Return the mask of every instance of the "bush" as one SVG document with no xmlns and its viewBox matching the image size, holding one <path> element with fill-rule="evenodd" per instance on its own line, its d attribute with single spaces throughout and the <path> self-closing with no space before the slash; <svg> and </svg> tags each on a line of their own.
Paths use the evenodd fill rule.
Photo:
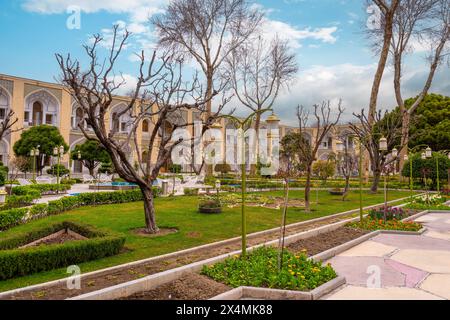
<svg viewBox="0 0 450 320">
<path fill-rule="evenodd" d="M 41 228 L 28 233 L 24 233 L 16 234 L 8 238 L 0 240 L 0 280 L 3 280 L 58 268 L 115 255 L 119 253 L 125 242 L 124 236 L 108 232 L 102 232 L 95 229 L 93 227 L 71 222 L 62 222 Z M 90 239 L 82 241 L 72 241 L 62 244 L 49 245 L 20 249 L 18 247 L 42 238 L 63 229 L 70 229 Z"/>
<path fill-rule="evenodd" d="M 34 185 L 12 187 L 12 194 L 15 195 L 36 195 L 36 191 L 40 195 L 36 198 L 38 198 L 42 195 L 50 194 L 54 194 L 58 192 L 65 192 L 71 189 L 71 185 L 67 184 L 32 184 Z"/>
<path fill-rule="evenodd" d="M 20 195 L 22 196 L 16 195 L 8 196 L 4 205 L 0 207 L 0 211 L 7 210 L 15 208 L 20 208 L 32 205 L 34 200 L 39 198 L 40 194 L 38 193 L 34 193 L 36 194 Z"/>
<path fill-rule="evenodd" d="M 199 192 L 199 189 L 191 188 L 184 188 L 184 195 L 189 196 L 198 196 Z"/>
<path fill-rule="evenodd" d="M 169 171 L 170 172 L 174 174 L 181 173 L 182 169 L 182 166 L 177 164 L 171 164 L 168 169 Z"/>
<path fill-rule="evenodd" d="M 231 166 L 228 164 L 217 164 L 215 167 L 215 171 L 221 173 L 223 175 L 229 173 L 231 170 Z"/>
<path fill-rule="evenodd" d="M 29 209 L 10 209 L 12 210 L 2 211 L 0 213 L 0 230 L 6 230 L 21 223 L 26 215 L 28 210 Z"/>
<path fill-rule="evenodd" d="M 70 170 L 68 169 L 63 165 L 56 165 L 58 164 L 54 165 L 49 169 L 47 170 L 47 174 L 54 175 L 52 176 L 57 176 L 58 174 L 58 167 L 59 169 L 59 176 L 61 177 L 70 173 Z"/>
<path fill-rule="evenodd" d="M 232 287 L 248 286 L 280 289 L 287 290 L 309 291 L 337 277 L 336 273 L 330 265 L 323 266 L 320 262 L 316 262 L 309 259 L 305 254 L 295 255 L 289 252 L 284 252 L 283 259 L 283 265 L 280 272 L 278 270 L 278 252 L 275 248 L 262 247 L 248 254 L 247 259 L 242 259 L 238 256 L 234 256 L 212 266 L 205 266 L 202 271 L 203 274 Z"/>
<path fill-rule="evenodd" d="M 8 174 L 9 170 L 8 167 L 7 167 L 2 164 L 0 164 L 0 186 L 4 186 L 7 179 Z"/>
</svg>

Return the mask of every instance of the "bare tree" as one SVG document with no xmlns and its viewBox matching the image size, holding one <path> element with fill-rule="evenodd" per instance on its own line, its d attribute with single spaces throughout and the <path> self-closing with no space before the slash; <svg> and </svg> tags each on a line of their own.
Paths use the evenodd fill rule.
<svg viewBox="0 0 450 320">
<path fill-rule="evenodd" d="M 173 0 L 167 7 L 164 14 L 155 16 L 152 21 L 159 35 L 159 46 L 163 48 L 181 52 L 195 60 L 201 68 L 206 79 L 205 101 L 207 101 L 207 112 L 211 113 L 212 99 L 217 73 L 225 58 L 250 37 L 257 28 L 262 18 L 262 13 L 257 9 L 252 9 L 247 0 Z M 220 92 L 222 87 L 222 83 L 216 90 Z"/>
<path fill-rule="evenodd" d="M 377 193 L 383 168 L 391 162 L 396 161 L 396 159 L 389 159 L 388 163 L 387 151 L 380 151 L 379 143 L 381 138 L 384 137 L 388 140 L 388 150 L 392 150 L 396 145 L 400 137 L 401 133 L 400 129 L 401 125 L 400 118 L 395 116 L 395 113 L 389 113 L 386 111 L 383 116 L 381 111 L 378 111 L 375 115 L 375 123 L 372 125 L 364 110 L 362 110 L 360 114 L 353 114 L 359 121 L 356 123 L 349 123 L 351 129 L 364 146 L 369 156 L 371 168 L 373 173 L 373 180 L 371 188 L 371 193 Z"/>
<path fill-rule="evenodd" d="M 338 139 L 343 143 L 343 147 L 342 154 L 338 154 L 337 157 L 338 168 L 340 172 L 345 178 L 345 184 L 343 198 L 343 202 L 347 198 L 350 188 L 350 178 L 352 174 L 357 167 L 358 161 L 355 152 L 351 150 L 349 144 L 352 140 L 353 134 L 348 132 L 338 133 Z"/>
<path fill-rule="evenodd" d="M 280 153 L 280 157 L 279 168 L 277 176 L 283 180 L 284 188 L 284 199 L 282 217 L 279 236 L 279 241 L 278 270 L 281 271 L 283 263 L 283 257 L 285 246 L 286 229 L 287 215 L 289 204 L 289 194 L 290 190 L 289 183 L 291 179 L 297 178 L 301 176 L 301 167 L 298 162 L 298 159 L 292 149 L 287 146 L 287 148 L 283 148 Z"/>
<path fill-rule="evenodd" d="M 336 110 L 332 111 L 330 101 L 324 102 L 320 105 L 314 105 L 314 118 L 315 124 L 313 125 L 314 133 L 314 137 L 309 141 L 302 138 L 307 124 L 309 120 L 309 112 L 307 112 L 303 106 L 298 106 L 297 111 L 297 115 L 299 123 L 299 131 L 300 137 L 298 145 L 300 158 L 302 159 L 305 167 L 306 174 L 305 197 L 305 209 L 308 213 L 310 210 L 310 194 L 311 188 L 312 166 L 316 158 L 319 147 L 324 139 L 339 122 L 344 110 L 342 107 L 342 102 L 340 99 Z M 332 112 L 336 114 L 334 121 L 331 117 Z"/>
<path fill-rule="evenodd" d="M 400 156 L 400 162 L 402 168 L 404 155 L 408 152 L 407 148 L 409 141 L 409 133 L 411 117 L 417 109 L 428 93 L 432 84 L 436 72 L 443 59 L 449 53 L 445 50 L 450 38 L 450 0 L 402 0 L 394 18 L 394 33 L 391 43 L 391 52 L 395 71 L 394 76 L 394 85 L 396 100 L 402 116 L 402 132 Z M 429 72 L 422 89 L 420 93 L 409 108 L 406 108 L 402 94 L 402 74 L 405 55 L 414 51 L 414 47 L 410 44 L 413 40 L 424 41 L 428 43 L 430 47 L 430 51 L 428 55 L 428 59 L 430 63 Z"/>
<path fill-rule="evenodd" d="M 287 85 L 291 81 L 298 70 L 297 62 L 295 60 L 295 54 L 289 52 L 288 42 L 281 40 L 277 37 L 269 43 L 262 38 L 262 35 L 253 41 L 248 41 L 239 47 L 232 51 L 230 55 L 225 59 L 223 76 L 224 74 L 225 79 L 230 79 L 230 83 L 237 98 L 242 105 L 248 108 L 253 112 L 258 112 L 265 109 L 272 109 L 275 102 L 283 85 Z M 254 128 L 258 137 L 261 121 L 261 113 L 257 113 L 254 124 Z M 252 166 L 252 173 L 256 172 L 256 166 Z M 254 143 L 257 144 L 257 138 Z"/>
<path fill-rule="evenodd" d="M 373 3 L 379 8 L 381 15 L 379 23 L 381 29 L 379 30 L 376 28 L 367 30 L 369 37 L 371 37 L 375 44 L 375 51 L 379 56 L 379 60 L 376 72 L 373 81 L 369 105 L 369 117 L 368 117 L 370 124 L 374 123 L 376 114 L 379 91 L 382 79 L 386 66 L 389 54 L 389 50 L 393 33 L 393 25 L 394 17 L 401 0 L 372 0 L 368 3 Z M 381 40 L 382 45 L 381 50 L 378 44 Z M 380 30 L 382 30 L 381 37 L 380 36 Z"/>
<path fill-rule="evenodd" d="M 56 55 L 61 71 L 61 81 L 68 89 L 83 110 L 87 123 L 91 128 L 97 139 L 109 154 L 117 174 L 127 181 L 138 185 L 143 195 L 146 229 L 147 233 L 157 233 L 158 229 L 155 219 L 152 186 L 162 168 L 170 158 L 173 149 L 184 141 L 182 137 L 172 142 L 173 132 L 179 128 L 185 128 L 191 125 L 181 115 L 184 110 L 195 110 L 202 113 L 206 112 L 204 95 L 195 76 L 190 83 L 184 82 L 181 75 L 183 61 L 171 55 L 165 54 L 158 58 L 155 51 L 148 62 L 143 51 L 138 55 L 140 62 L 136 85 L 126 107 L 112 114 L 112 120 L 114 124 L 123 116 L 127 116 L 126 132 L 118 132 L 119 128 L 114 125 L 111 131 L 107 129 L 105 119 L 113 107 L 114 95 L 124 84 L 124 80 L 118 81 L 114 79 L 114 67 L 130 35 L 126 30 L 123 36 L 118 36 L 118 25 L 113 28 L 113 41 L 107 60 L 100 63 L 96 48 L 104 41 L 100 35 L 94 36 L 92 45 L 84 45 L 85 51 L 90 62 L 87 71 L 83 71 L 79 61 L 68 56 Z M 141 146 L 136 133 L 144 119 L 152 119 L 148 145 Z M 129 158 L 132 152 L 137 155 L 138 161 L 134 162 Z M 86 138 L 90 139 L 91 135 L 79 124 Z M 144 163 L 142 159 L 143 151 L 148 152 Z M 215 120 L 211 118 L 207 119 L 208 123 Z"/>
</svg>

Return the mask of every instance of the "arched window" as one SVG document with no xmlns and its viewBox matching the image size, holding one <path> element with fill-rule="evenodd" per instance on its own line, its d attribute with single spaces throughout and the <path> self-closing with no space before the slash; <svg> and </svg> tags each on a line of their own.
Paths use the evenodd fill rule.
<svg viewBox="0 0 450 320">
<path fill-rule="evenodd" d="M 56 126 L 58 125 L 59 113 L 60 106 L 58 100 L 51 94 L 45 90 L 40 90 L 30 95 L 26 98 L 24 114 L 24 121 L 25 125 L 32 126 L 44 124 Z"/>
<path fill-rule="evenodd" d="M 6 142 L 4 141 L 0 141 L 0 162 L 4 164 L 3 165 L 7 166 L 8 164 L 8 146 Z"/>
<path fill-rule="evenodd" d="M 126 105 L 122 104 L 119 105 L 114 107 L 112 110 L 110 122 L 110 127 L 112 131 L 117 132 L 127 132 L 129 129 L 131 121 L 131 117 L 129 113 L 121 114 L 127 107 Z M 117 116 L 121 113 L 120 117 Z"/>
<path fill-rule="evenodd" d="M 37 101 L 33 103 L 32 116 L 32 120 L 33 126 L 37 126 L 42 124 L 43 122 L 43 107 L 41 102 Z"/>
<path fill-rule="evenodd" d="M 75 120 L 74 127 L 77 128 L 79 127 L 79 123 L 80 125 L 81 123 L 84 128 L 84 113 L 81 107 L 80 107 L 76 109 L 75 116 Z"/>
<path fill-rule="evenodd" d="M 146 133 L 150 132 L 149 131 L 149 121 L 147 120 L 143 120 L 142 127 L 142 131 Z"/>
<path fill-rule="evenodd" d="M 9 99 L 6 93 L 3 93 L 1 86 L 0 89 L 0 120 L 4 120 L 6 118 L 9 108 Z"/>
</svg>

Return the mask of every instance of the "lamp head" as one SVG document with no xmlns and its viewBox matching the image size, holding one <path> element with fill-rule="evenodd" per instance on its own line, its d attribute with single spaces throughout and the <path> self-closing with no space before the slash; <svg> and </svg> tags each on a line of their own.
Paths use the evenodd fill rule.
<svg viewBox="0 0 450 320">
<path fill-rule="evenodd" d="M 388 147 L 387 140 L 385 137 L 382 137 L 379 142 L 379 150 L 382 151 L 388 151 Z"/>
</svg>

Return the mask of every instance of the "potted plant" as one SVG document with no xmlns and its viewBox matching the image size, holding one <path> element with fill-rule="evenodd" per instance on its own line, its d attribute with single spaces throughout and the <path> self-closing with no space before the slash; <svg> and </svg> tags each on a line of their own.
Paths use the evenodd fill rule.
<svg viewBox="0 0 450 320">
<path fill-rule="evenodd" d="M 332 188 L 334 189 L 330 189 L 329 192 L 332 195 L 341 196 L 345 194 L 345 190 L 340 188 Z"/>
<path fill-rule="evenodd" d="M 222 207 L 220 201 L 217 199 L 207 199 L 205 200 L 201 200 L 199 206 L 199 211 L 200 213 L 211 214 L 217 214 L 222 212 Z"/>
<path fill-rule="evenodd" d="M 6 202 L 6 197 L 8 193 L 6 191 L 2 190 L 0 190 L 0 203 L 2 203 L 2 204 Z"/>
</svg>

